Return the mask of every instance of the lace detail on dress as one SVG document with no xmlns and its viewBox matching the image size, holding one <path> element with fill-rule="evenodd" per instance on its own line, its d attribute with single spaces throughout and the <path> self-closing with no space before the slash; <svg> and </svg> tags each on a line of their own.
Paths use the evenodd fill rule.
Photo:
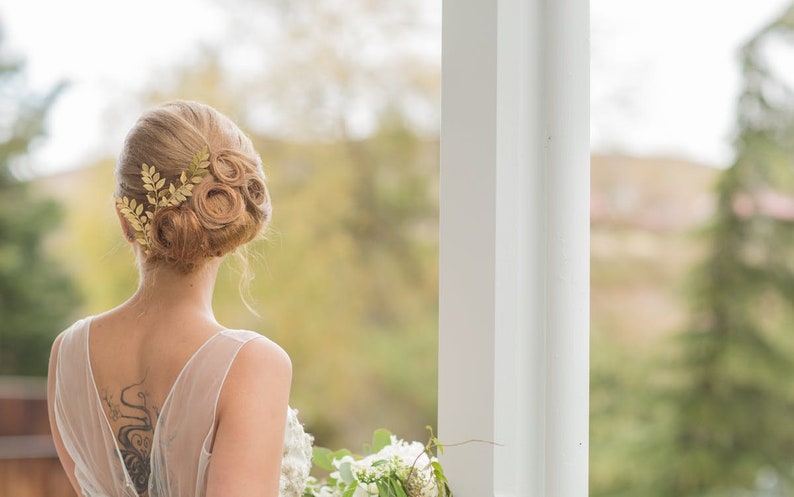
<svg viewBox="0 0 794 497">
<path fill-rule="evenodd" d="M 297 417 L 298 411 L 289 407 L 286 424 L 279 491 L 279 497 L 300 497 L 305 489 L 309 476 L 311 468 L 312 449 L 313 437 L 305 432 Z"/>
</svg>

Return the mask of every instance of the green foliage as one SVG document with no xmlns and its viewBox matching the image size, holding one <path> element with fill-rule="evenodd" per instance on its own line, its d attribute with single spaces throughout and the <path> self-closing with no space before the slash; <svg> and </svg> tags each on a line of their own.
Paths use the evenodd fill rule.
<svg viewBox="0 0 794 497">
<path fill-rule="evenodd" d="M 384 131 L 369 139 L 355 143 L 297 144 L 254 138 L 266 164 L 274 207 L 273 222 L 268 242 L 253 249 L 263 257 L 252 266 L 258 276 L 250 286 L 262 320 L 218 310 L 224 320 L 262 331 L 282 345 L 291 354 L 294 366 L 293 401 L 320 443 L 344 446 L 345 440 L 360 439 L 382 423 L 415 438 L 426 423 L 435 423 L 436 397 L 437 317 L 437 214 L 433 188 L 436 173 L 437 144 L 399 131 Z M 375 151 L 397 137 L 403 141 L 400 154 L 393 158 Z M 236 277 L 221 280 L 219 294 L 233 297 Z M 395 194 L 408 186 L 415 192 L 396 201 Z M 363 195 L 363 175 L 373 191 Z M 354 149 L 363 155 L 357 160 L 350 159 Z M 425 205 L 423 210 L 409 204 Z"/>
<path fill-rule="evenodd" d="M 771 471 L 783 480 L 791 478 L 788 461 L 794 457 L 794 428 L 789 421 L 794 405 L 794 388 L 790 380 L 794 374 L 794 257 L 794 224 L 776 206 L 780 199 L 794 197 L 794 175 L 790 172 L 794 138 L 794 108 L 791 104 L 792 91 L 771 72 L 764 48 L 777 39 L 790 37 L 794 29 L 794 8 L 752 38 L 743 49 L 744 90 L 740 100 L 735 164 L 723 173 L 717 188 L 717 213 L 708 232 L 710 251 L 698 272 L 692 293 L 693 313 L 691 327 L 678 338 L 679 352 L 668 363 L 670 382 L 652 389 L 640 398 L 664 400 L 670 412 L 650 438 L 645 461 L 656 461 L 643 471 L 643 476 L 623 487 L 622 495 L 630 495 L 629 489 L 647 496 L 727 496 L 752 491 L 763 471 Z"/>
<path fill-rule="evenodd" d="M 40 198 L 32 190 L 29 183 L 18 178 L 20 161 L 28 151 L 35 140 L 43 134 L 43 122 L 47 111 L 57 94 L 57 89 L 42 98 L 27 94 L 19 83 L 22 77 L 20 66 L 3 59 L 0 63 L 0 106 L 5 110 L 0 122 L 0 227 L 0 345 L 0 374 L 23 375 L 46 375 L 51 340 L 74 318 L 78 298 L 71 281 L 46 250 L 47 234 L 58 225 L 61 213 L 54 202 Z"/>
<path fill-rule="evenodd" d="M 692 284 L 687 293 L 692 311 L 688 326 L 670 342 L 656 341 L 653 349 L 631 347 L 615 343 L 603 334 L 593 334 L 591 362 L 591 495 L 595 497 L 712 497 L 792 495 L 794 478 L 790 463 L 794 455 L 794 429 L 789 420 L 794 407 L 794 261 L 794 229 L 790 209 L 794 191 L 792 160 L 794 153 L 794 92 L 770 56 L 770 47 L 789 48 L 794 26 L 794 7 L 751 38 L 742 51 L 744 86 L 739 104 L 735 163 L 721 174 L 716 187 L 716 214 L 699 241 L 708 243 L 702 262 L 692 273 Z"/>
</svg>

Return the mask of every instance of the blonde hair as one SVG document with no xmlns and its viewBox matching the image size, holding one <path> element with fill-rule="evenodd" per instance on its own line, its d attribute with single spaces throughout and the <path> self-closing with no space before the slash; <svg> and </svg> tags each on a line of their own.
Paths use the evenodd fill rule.
<svg viewBox="0 0 794 497">
<path fill-rule="evenodd" d="M 187 101 L 175 101 L 160 105 L 141 116 L 126 137 L 116 168 L 116 196 L 134 199 L 141 205 L 145 204 L 147 194 L 141 174 L 142 163 L 154 168 L 167 183 L 176 181 L 188 169 L 194 156 L 205 147 L 209 153 L 209 173 L 193 188 L 192 195 L 178 205 L 159 209 L 147 227 L 150 246 L 142 256 L 145 264 L 166 264 L 182 272 L 190 272 L 209 258 L 222 256 L 262 234 L 271 218 L 271 204 L 260 159 L 250 139 L 227 117 L 208 105 Z"/>
</svg>

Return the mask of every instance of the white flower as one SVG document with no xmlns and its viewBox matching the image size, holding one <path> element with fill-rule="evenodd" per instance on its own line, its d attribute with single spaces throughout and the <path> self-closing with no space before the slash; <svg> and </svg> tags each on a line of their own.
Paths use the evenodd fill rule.
<svg viewBox="0 0 794 497">
<path fill-rule="evenodd" d="M 314 493 L 314 497 L 341 497 L 342 493 L 341 489 L 324 486 Z"/>
</svg>

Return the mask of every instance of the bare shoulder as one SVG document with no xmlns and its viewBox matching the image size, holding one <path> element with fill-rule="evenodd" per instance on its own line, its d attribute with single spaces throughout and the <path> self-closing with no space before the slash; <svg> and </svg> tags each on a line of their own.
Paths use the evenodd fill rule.
<svg viewBox="0 0 794 497">
<path fill-rule="evenodd" d="M 258 495 L 277 496 L 284 434 L 292 373 L 292 366 L 289 356 L 280 346 L 263 337 L 250 340 L 243 345 L 229 371 L 219 399 L 216 434 L 212 450 L 213 460 L 208 476 L 207 496 L 245 496 Z"/>
<path fill-rule="evenodd" d="M 221 402 L 232 399 L 238 399 L 242 395 L 258 392 L 273 394 L 277 391 L 289 391 L 292 375 L 292 364 L 289 356 L 284 349 L 274 342 L 262 336 L 248 341 L 242 346 L 229 370 L 223 389 Z"/>
<path fill-rule="evenodd" d="M 291 376 L 292 368 L 291 359 L 285 350 L 273 341 L 263 336 L 260 336 L 245 343 L 239 352 L 233 367 L 237 369 L 239 373 L 263 374 L 270 375 L 282 375 L 286 374 Z"/>
</svg>

